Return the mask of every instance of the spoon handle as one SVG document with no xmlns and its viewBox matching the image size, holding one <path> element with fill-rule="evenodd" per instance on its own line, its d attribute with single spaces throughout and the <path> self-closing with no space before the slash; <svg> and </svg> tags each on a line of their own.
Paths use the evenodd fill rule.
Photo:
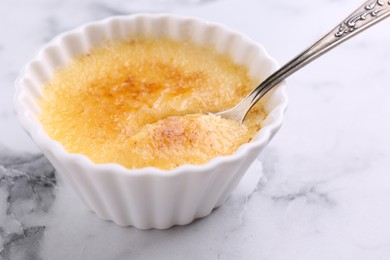
<svg viewBox="0 0 390 260">
<path fill-rule="evenodd" d="M 240 103 L 230 111 L 236 110 L 247 111 L 263 96 L 272 88 L 276 85 L 301 68 L 336 46 L 382 20 L 390 15 L 390 0 L 369 0 L 362 5 L 335 28 L 315 43 L 271 75 L 256 88 Z M 236 115 L 230 114 L 229 117 L 241 121 L 243 120 L 246 114 L 242 115 L 242 113 L 236 113 Z"/>
</svg>

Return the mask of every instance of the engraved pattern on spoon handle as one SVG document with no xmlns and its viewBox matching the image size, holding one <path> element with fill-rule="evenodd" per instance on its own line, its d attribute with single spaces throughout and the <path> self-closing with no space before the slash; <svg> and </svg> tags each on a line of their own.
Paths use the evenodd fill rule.
<svg viewBox="0 0 390 260">
<path fill-rule="evenodd" d="M 336 46 L 355 35 L 382 20 L 390 15 L 390 0 L 369 0 L 362 5 L 339 25 L 315 43 L 271 75 L 256 88 L 243 100 L 236 107 L 218 114 L 242 122 L 246 115 L 242 112 L 247 111 L 263 96 L 271 89 L 286 78 L 304 66 Z"/>
<path fill-rule="evenodd" d="M 387 12 L 389 12 L 390 6 L 390 1 L 379 0 L 371 1 L 373 0 L 367 2 L 346 19 L 346 20 L 339 25 L 338 30 L 335 34 L 335 37 L 342 37 L 346 35 L 355 31 L 355 30 L 368 25 L 374 20 L 383 15 Z"/>
</svg>

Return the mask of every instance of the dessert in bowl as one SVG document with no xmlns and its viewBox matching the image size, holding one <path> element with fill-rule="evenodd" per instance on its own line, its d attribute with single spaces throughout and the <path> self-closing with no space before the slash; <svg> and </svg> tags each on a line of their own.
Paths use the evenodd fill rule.
<svg viewBox="0 0 390 260">
<path fill-rule="evenodd" d="M 251 112 L 243 125 L 209 114 L 233 106 L 261 81 L 276 69 L 276 64 L 261 47 L 245 36 L 221 26 L 196 19 L 167 15 L 141 15 L 114 17 L 101 21 L 91 23 L 60 35 L 43 47 L 37 55 L 25 68 L 16 82 L 15 104 L 22 125 L 68 184 L 88 208 L 102 218 L 123 226 L 131 225 L 142 229 L 157 228 L 162 229 L 190 223 L 193 219 L 209 215 L 213 208 L 220 206 L 232 192 L 247 169 L 281 126 L 287 102 L 283 84 L 269 93 Z"/>
</svg>

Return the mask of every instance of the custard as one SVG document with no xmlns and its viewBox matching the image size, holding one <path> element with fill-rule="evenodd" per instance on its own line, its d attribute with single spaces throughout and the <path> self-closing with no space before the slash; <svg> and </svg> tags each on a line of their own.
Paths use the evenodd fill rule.
<svg viewBox="0 0 390 260">
<path fill-rule="evenodd" d="M 233 154 L 240 145 L 250 141 L 259 129 L 265 114 L 260 103 L 252 109 L 243 124 L 207 113 L 225 110 L 238 103 L 256 85 L 248 75 L 247 67 L 237 65 L 226 55 L 222 55 L 209 47 L 200 47 L 188 41 L 177 41 L 161 38 L 159 39 L 140 39 L 128 41 L 108 42 L 104 45 L 95 47 L 86 55 L 74 58 L 67 66 L 58 69 L 49 83 L 44 87 L 42 96 L 39 102 L 41 110 L 40 120 L 49 136 L 63 145 L 68 152 L 84 154 L 97 163 L 118 163 L 128 168 L 156 167 L 162 169 L 171 169 L 184 164 L 202 164 L 218 156 Z"/>
</svg>

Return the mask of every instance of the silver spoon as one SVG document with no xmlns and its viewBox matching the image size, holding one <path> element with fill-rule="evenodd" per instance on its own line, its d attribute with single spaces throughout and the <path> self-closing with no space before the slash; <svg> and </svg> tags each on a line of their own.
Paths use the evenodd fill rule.
<svg viewBox="0 0 390 260">
<path fill-rule="evenodd" d="M 390 15 L 390 0 L 369 0 L 362 5 L 338 26 L 315 43 L 271 75 L 266 79 L 238 104 L 233 108 L 217 113 L 216 114 L 228 119 L 230 119 L 242 122 L 245 118 L 248 112 L 258 100 L 279 83 L 304 66 L 341 43 L 354 36 L 360 32 L 377 23 Z"/>
</svg>

